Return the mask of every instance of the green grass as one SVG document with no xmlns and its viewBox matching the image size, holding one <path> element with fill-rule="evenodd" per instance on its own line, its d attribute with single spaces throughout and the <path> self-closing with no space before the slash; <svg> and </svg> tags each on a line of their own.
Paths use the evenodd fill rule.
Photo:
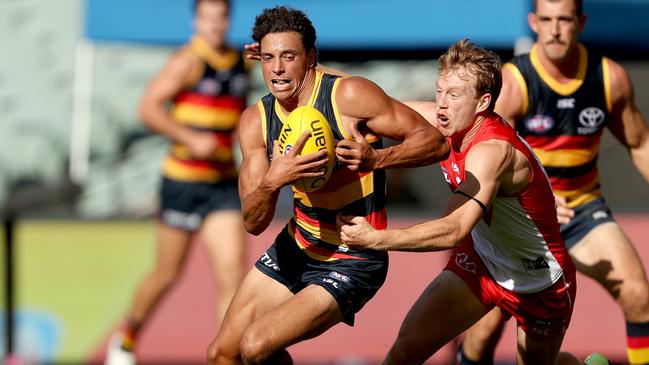
<svg viewBox="0 0 649 365">
<path fill-rule="evenodd" d="M 87 357 L 106 334 L 122 317 L 130 302 L 132 293 L 139 280 L 150 267 L 153 259 L 154 227 L 152 222 L 125 222 L 28 221 L 17 224 L 15 254 L 17 279 L 16 284 L 16 306 L 20 310 L 45 312 L 55 317 L 62 327 L 60 346 L 57 352 L 57 361 L 78 361 Z"/>
</svg>

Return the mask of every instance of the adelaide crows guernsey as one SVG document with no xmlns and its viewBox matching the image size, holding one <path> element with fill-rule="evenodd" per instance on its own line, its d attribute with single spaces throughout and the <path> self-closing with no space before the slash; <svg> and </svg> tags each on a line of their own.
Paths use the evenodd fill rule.
<svg viewBox="0 0 649 365">
<path fill-rule="evenodd" d="M 527 157 L 531 174 L 528 185 L 519 192 L 509 195 L 499 192 L 483 217 L 472 230 L 471 237 L 476 251 L 491 275 L 498 284 L 507 289 L 519 293 L 534 293 L 549 287 L 562 277 L 564 270 L 575 270 L 561 237 L 551 188 L 542 167 L 529 146 L 516 134 L 514 130 L 495 113 L 486 118 L 474 138 L 464 150 L 458 152 L 452 148 L 448 159 L 440 163 L 443 174 L 452 191 L 460 188 L 467 177 L 465 173 L 465 158 L 472 147 L 481 142 L 491 140 L 505 140 Z M 451 146 L 453 140 L 447 139 Z"/>
<path fill-rule="evenodd" d="M 610 119 L 611 104 L 608 62 L 606 58 L 588 53 L 585 46 L 578 44 L 579 64 L 577 77 L 569 83 L 563 84 L 553 79 L 540 63 L 538 56 L 538 46 L 535 45 L 529 54 L 518 56 L 504 66 L 510 70 L 518 82 L 523 93 L 525 115 L 522 120 L 515 120 L 516 130 L 533 148 L 548 174 L 555 194 L 565 197 L 569 207 L 573 208 L 592 201 L 601 195 L 597 162 L 603 129 Z"/>
<path fill-rule="evenodd" d="M 218 143 L 218 148 L 208 159 L 198 159 L 192 156 L 189 147 L 180 143 L 173 143 L 169 154 L 163 164 L 163 172 L 166 177 L 174 180 L 190 182 L 213 183 L 238 176 L 233 156 L 233 134 L 246 104 L 245 98 L 248 84 L 248 79 L 243 58 L 239 52 L 229 49 L 224 55 L 216 53 L 201 38 L 195 38 L 180 52 L 188 52 L 199 58 L 204 67 L 201 77 L 193 87 L 182 91 L 174 98 L 170 113 L 175 121 L 194 129 L 211 132 Z"/>
<path fill-rule="evenodd" d="M 323 187 L 314 192 L 306 193 L 293 189 L 294 199 L 293 216 L 288 224 L 288 232 L 294 239 L 296 244 L 310 257 L 322 261 L 329 261 L 343 259 L 363 259 L 383 254 L 372 250 L 355 251 L 343 244 L 336 229 L 336 214 L 364 216 L 371 225 L 377 229 L 385 229 L 387 224 L 385 205 L 386 180 L 384 170 L 376 170 L 368 172 L 355 172 L 336 162 L 333 173 Z M 336 141 L 350 137 L 343 127 L 341 117 L 335 101 L 335 94 L 341 77 L 316 71 L 315 87 L 307 105 L 317 108 L 327 119 Z M 273 141 L 278 139 L 283 124 L 287 117 L 282 110 L 277 100 L 271 93 L 261 99 L 258 103 L 262 121 L 262 128 L 267 148 L 268 158 L 272 158 Z M 381 148 L 381 141 L 368 139 L 374 149 Z"/>
</svg>

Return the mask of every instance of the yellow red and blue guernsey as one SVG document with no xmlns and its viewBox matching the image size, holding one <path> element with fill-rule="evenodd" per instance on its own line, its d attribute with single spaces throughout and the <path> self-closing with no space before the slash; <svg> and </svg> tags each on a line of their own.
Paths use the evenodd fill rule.
<svg viewBox="0 0 649 365">
<path fill-rule="evenodd" d="M 237 176 L 237 170 L 233 157 L 233 134 L 246 103 L 245 98 L 247 90 L 248 80 L 243 58 L 239 52 L 230 49 L 224 54 L 219 54 L 211 49 L 201 38 L 195 38 L 180 52 L 188 52 L 201 60 L 203 68 L 202 74 L 193 87 L 184 90 L 174 97 L 170 113 L 173 119 L 177 122 L 197 130 L 207 131 L 212 133 L 219 146 L 212 156 L 206 159 L 198 159 L 192 156 L 188 147 L 180 143 L 172 144 L 170 152 L 163 164 L 163 172 L 166 177 L 175 180 L 189 182 L 214 183 Z"/>
<path fill-rule="evenodd" d="M 533 47 L 530 53 L 516 57 L 503 67 L 511 71 L 521 88 L 523 94 L 525 114 L 522 120 L 515 120 L 516 130 L 528 142 L 543 165 L 549 177 L 555 194 L 565 197 L 569 207 L 573 208 L 589 202 L 601 196 L 600 180 L 597 165 L 602 133 L 610 118 L 611 107 L 608 62 L 607 58 L 589 53 L 583 45 L 578 44 L 579 62 L 577 77 L 568 83 L 561 83 L 552 78 L 539 62 L 537 46 Z"/>
<path fill-rule="evenodd" d="M 288 224 L 288 230 L 298 246 L 311 258 L 322 261 L 330 261 L 344 259 L 366 259 L 379 255 L 374 251 L 368 250 L 358 251 L 350 248 L 342 243 L 336 229 L 336 215 L 341 212 L 346 215 L 364 216 L 372 226 L 378 229 L 385 229 L 387 225 L 385 202 L 386 181 L 384 170 L 376 170 L 369 172 L 354 172 L 336 162 L 333 172 L 325 185 L 315 192 L 304 193 L 294 189 L 294 214 Z M 342 126 L 342 120 L 334 98 L 341 77 L 317 72 L 315 86 L 308 104 L 318 109 L 326 118 L 331 128 L 336 142 L 345 138 L 351 138 Z M 273 142 L 278 139 L 283 124 L 287 117 L 272 94 L 268 94 L 259 101 L 258 105 L 262 119 L 262 127 L 267 148 L 267 154 L 271 159 Z M 366 137 L 374 148 L 381 148 L 381 140 Z"/>
</svg>

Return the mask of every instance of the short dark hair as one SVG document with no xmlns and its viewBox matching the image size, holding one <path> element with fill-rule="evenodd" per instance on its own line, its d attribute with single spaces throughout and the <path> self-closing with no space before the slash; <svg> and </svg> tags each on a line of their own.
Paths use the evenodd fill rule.
<svg viewBox="0 0 649 365">
<path fill-rule="evenodd" d="M 193 11 L 195 14 L 199 4 L 200 3 L 205 1 L 218 2 L 222 2 L 226 5 L 228 12 L 228 14 L 231 8 L 231 4 L 229 0 L 194 0 L 193 3 Z"/>
<path fill-rule="evenodd" d="M 489 93 L 492 97 L 488 110 L 492 112 L 501 90 L 502 82 L 501 61 L 498 55 L 488 50 L 479 47 L 466 39 L 457 42 L 450 47 L 447 52 L 440 57 L 439 62 L 439 73 L 449 70 L 454 70 L 463 67 L 471 74 L 476 77 L 475 88 L 479 96 Z"/>
<path fill-rule="evenodd" d="M 296 32 L 301 35 L 303 45 L 307 53 L 312 49 L 317 53 L 315 45 L 316 39 L 316 31 L 312 23 L 302 11 L 290 7 L 282 6 L 275 6 L 277 7 L 264 9 L 262 13 L 256 17 L 252 32 L 252 38 L 255 42 L 260 43 L 263 37 L 271 33 L 292 32 Z"/>
<path fill-rule="evenodd" d="M 573 0 L 576 8 L 576 14 L 577 16 L 581 16 L 583 13 L 583 0 Z M 537 5 L 539 0 L 533 0 L 533 8 L 535 14 L 537 10 Z M 552 2 L 555 1 L 561 1 L 559 0 L 547 0 Z"/>
</svg>

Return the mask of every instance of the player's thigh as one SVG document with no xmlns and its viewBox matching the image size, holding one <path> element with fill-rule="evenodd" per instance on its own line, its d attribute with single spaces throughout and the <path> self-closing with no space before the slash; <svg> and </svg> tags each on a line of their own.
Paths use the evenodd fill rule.
<svg viewBox="0 0 649 365">
<path fill-rule="evenodd" d="M 579 271 L 601 283 L 610 292 L 616 297 L 618 297 L 624 283 L 630 284 L 634 282 L 646 283 L 645 269 L 639 256 L 632 243 L 617 224 L 613 222 L 608 222 L 597 226 L 592 230 L 569 251 Z"/>
<path fill-rule="evenodd" d="M 394 346 L 394 350 L 404 353 L 416 358 L 426 359 L 436 351 L 485 315 L 490 310 L 473 293 L 460 277 L 452 272 L 445 270 L 427 287 L 408 312 L 402 324 L 397 341 Z"/>
<path fill-rule="evenodd" d="M 242 345 L 248 341 L 250 343 L 261 344 L 272 352 L 284 348 L 301 341 L 318 336 L 334 325 L 343 321 L 343 315 L 335 298 L 325 289 L 321 286 L 312 284 L 306 287 L 290 298 L 258 318 L 247 330 Z"/>
<path fill-rule="evenodd" d="M 204 221 L 200 231 L 201 239 L 207 249 L 213 269 L 216 272 L 217 276 L 230 274 L 240 276 L 242 268 L 245 262 L 246 247 L 245 244 L 245 232 L 241 212 L 236 210 L 222 210 L 209 213 Z"/>
<path fill-rule="evenodd" d="M 228 346 L 238 349 L 243 334 L 246 330 L 253 322 L 287 301 L 293 297 L 293 294 L 282 284 L 266 275 L 253 266 L 244 279 L 241 285 L 237 291 L 226 313 L 218 335 L 217 340 L 221 346 Z"/>
<path fill-rule="evenodd" d="M 495 307 L 466 331 L 463 341 L 463 345 L 466 350 L 479 353 L 494 351 L 491 347 L 495 347 L 499 338 L 501 337 L 507 319 L 503 315 L 502 311 L 497 307 Z"/>
<path fill-rule="evenodd" d="M 168 271 L 171 274 L 176 274 L 181 268 L 186 258 L 192 237 L 192 233 L 184 229 L 173 227 L 162 222 L 158 222 L 156 225 L 156 265 L 158 270 Z"/>
<path fill-rule="evenodd" d="M 519 325 L 518 329 L 517 344 L 517 363 L 520 365 L 555 365 L 560 350 L 564 335 L 563 333 L 559 334 L 553 338 L 545 338 L 541 340 L 536 339 L 526 334 Z"/>
</svg>

